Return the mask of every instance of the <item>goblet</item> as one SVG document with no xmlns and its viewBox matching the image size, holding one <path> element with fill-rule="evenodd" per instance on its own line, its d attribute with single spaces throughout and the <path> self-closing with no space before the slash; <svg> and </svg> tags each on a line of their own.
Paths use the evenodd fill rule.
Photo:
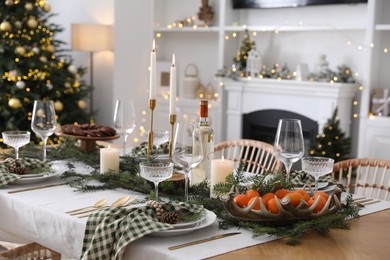
<svg viewBox="0 0 390 260">
<path fill-rule="evenodd" d="M 135 111 L 134 106 L 132 101 L 124 101 L 116 100 L 113 121 L 113 125 L 114 129 L 118 132 L 123 140 L 122 150 L 122 154 L 120 155 L 125 155 L 126 153 L 125 148 L 128 136 L 130 134 L 135 130 L 136 124 L 135 115 Z"/>
<path fill-rule="evenodd" d="M 154 183 L 155 187 L 156 200 L 158 200 L 158 186 L 160 182 L 165 180 L 171 178 L 173 173 L 173 168 L 174 164 L 169 162 L 150 161 L 140 162 L 140 175 L 147 180 L 148 180 Z"/>
<path fill-rule="evenodd" d="M 313 190 L 317 191 L 318 187 L 318 183 L 319 177 L 323 176 L 332 172 L 333 171 L 334 159 L 325 157 L 309 157 L 311 156 L 302 158 L 302 170 L 315 178 L 315 189 Z"/>
<path fill-rule="evenodd" d="M 191 170 L 197 166 L 201 162 L 203 158 L 203 147 L 200 129 L 197 126 L 195 122 L 179 122 L 176 126 L 174 142 L 173 146 L 172 159 L 178 166 L 182 167 L 185 175 L 185 201 L 188 202 L 188 195 L 189 175 L 191 174 Z"/>
<path fill-rule="evenodd" d="M 284 164 L 286 171 L 286 178 L 288 182 L 290 179 L 290 173 L 292 165 L 301 158 L 304 154 L 304 143 L 302 129 L 301 125 L 301 121 L 297 119 L 280 119 L 278 125 L 277 132 L 274 145 L 275 156 Z"/>
<path fill-rule="evenodd" d="M 46 145 L 48 137 L 52 135 L 56 129 L 57 123 L 54 107 L 53 101 L 49 100 L 50 101 L 36 100 L 34 103 L 32 118 L 31 127 L 34 132 L 42 139 L 43 145 L 43 161 L 46 161 Z"/>
<path fill-rule="evenodd" d="M 19 160 L 19 148 L 29 143 L 30 141 L 30 132 L 28 131 L 6 131 L 2 133 L 3 143 L 7 144 L 15 149 L 15 158 Z"/>
</svg>

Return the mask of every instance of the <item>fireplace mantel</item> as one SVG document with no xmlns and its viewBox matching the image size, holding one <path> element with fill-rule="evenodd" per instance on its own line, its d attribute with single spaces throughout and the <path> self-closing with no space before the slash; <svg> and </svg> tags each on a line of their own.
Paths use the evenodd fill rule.
<svg viewBox="0 0 390 260">
<path fill-rule="evenodd" d="M 255 111 L 272 109 L 289 111 L 297 113 L 307 117 L 317 122 L 321 131 L 325 123 L 332 115 L 333 110 L 338 106 L 338 116 L 340 120 L 340 127 L 348 135 L 350 135 L 352 113 L 352 100 L 355 95 L 357 89 L 357 85 L 353 84 L 314 82 L 306 81 L 264 79 L 243 79 L 236 81 L 228 79 L 224 81 L 226 94 L 225 98 L 226 110 L 226 140 L 242 139 L 242 118 L 244 114 L 250 113 Z"/>
</svg>

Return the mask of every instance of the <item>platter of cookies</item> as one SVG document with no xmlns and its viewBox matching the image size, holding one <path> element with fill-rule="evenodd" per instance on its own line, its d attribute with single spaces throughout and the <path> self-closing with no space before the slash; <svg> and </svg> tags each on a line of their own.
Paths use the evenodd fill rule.
<svg viewBox="0 0 390 260">
<path fill-rule="evenodd" d="M 103 125 L 87 124 L 73 125 L 75 124 L 66 124 L 61 127 L 61 131 L 56 133 L 57 136 L 64 136 L 73 137 L 81 141 L 80 147 L 84 152 L 91 153 L 96 149 L 96 145 L 95 141 L 101 141 L 118 139 L 120 137 L 112 127 Z"/>
</svg>

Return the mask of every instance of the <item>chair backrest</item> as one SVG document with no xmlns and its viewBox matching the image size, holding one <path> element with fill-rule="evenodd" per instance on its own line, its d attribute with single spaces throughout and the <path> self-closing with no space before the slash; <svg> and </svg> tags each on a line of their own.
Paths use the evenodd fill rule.
<svg viewBox="0 0 390 260">
<path fill-rule="evenodd" d="M 214 152 L 214 158 L 221 158 L 223 154 L 225 159 L 233 160 L 237 162 L 241 161 L 247 164 L 245 171 L 253 173 L 262 173 L 268 171 L 272 171 L 281 170 L 282 166 L 281 162 L 277 160 L 274 154 L 274 150 L 273 146 L 267 143 L 261 141 L 245 139 L 239 139 L 241 140 L 227 141 L 215 145 Z"/>
<path fill-rule="evenodd" d="M 337 180 L 341 183 L 342 181 L 343 175 L 347 177 L 346 182 L 346 191 L 352 193 L 369 197 L 387 200 L 390 189 L 390 160 L 385 160 L 365 158 L 356 158 L 338 162 L 334 164 L 332 176 L 334 179 L 337 172 L 338 174 Z"/>
</svg>

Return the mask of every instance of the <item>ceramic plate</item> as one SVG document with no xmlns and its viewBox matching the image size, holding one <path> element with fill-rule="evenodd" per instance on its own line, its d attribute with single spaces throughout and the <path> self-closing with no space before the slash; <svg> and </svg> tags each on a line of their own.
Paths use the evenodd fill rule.
<svg viewBox="0 0 390 260">
<path fill-rule="evenodd" d="M 50 178 L 58 175 L 64 172 L 64 168 L 56 162 L 53 162 L 50 172 L 42 174 L 35 174 L 35 176 L 27 177 L 22 177 L 21 179 L 9 184 L 28 184 L 37 183 L 45 181 Z"/>
<path fill-rule="evenodd" d="M 212 212 L 207 210 L 206 211 L 205 219 L 198 225 L 189 228 L 185 228 L 175 229 L 163 231 L 156 232 L 149 234 L 150 236 L 161 237 L 165 237 L 178 236 L 190 233 L 197 230 L 205 228 L 211 225 L 215 222 L 216 218 L 216 214 Z"/>
<path fill-rule="evenodd" d="M 194 227 L 199 225 L 205 220 L 206 216 L 206 212 L 204 212 L 199 219 L 198 219 L 194 221 L 184 222 L 178 223 L 173 225 L 174 229 L 181 229 Z"/>
</svg>

